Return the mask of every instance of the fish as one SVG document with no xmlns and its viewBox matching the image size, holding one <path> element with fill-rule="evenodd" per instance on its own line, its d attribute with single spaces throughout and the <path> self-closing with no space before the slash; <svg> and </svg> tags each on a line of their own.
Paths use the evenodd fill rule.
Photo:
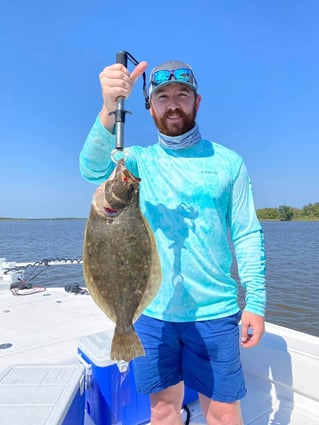
<svg viewBox="0 0 319 425">
<path fill-rule="evenodd" d="M 133 324 L 157 294 L 161 284 L 162 277 L 160 260 L 153 232 L 141 211 L 139 203 L 139 188 L 141 180 L 133 175 L 126 167 L 124 159 L 119 159 L 114 171 L 106 181 L 98 187 L 93 196 L 89 216 L 85 227 L 83 249 L 83 273 L 88 291 L 97 305 L 115 324 L 111 347 L 110 359 L 120 361 L 129 361 L 133 358 L 146 355 L 144 348 L 134 329 Z"/>
</svg>

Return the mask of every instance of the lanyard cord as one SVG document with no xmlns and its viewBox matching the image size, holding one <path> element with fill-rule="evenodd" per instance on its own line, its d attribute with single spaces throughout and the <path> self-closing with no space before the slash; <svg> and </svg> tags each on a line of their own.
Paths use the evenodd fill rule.
<svg viewBox="0 0 319 425">
<path fill-rule="evenodd" d="M 146 75 L 144 71 L 143 76 L 143 93 L 145 100 L 145 108 L 148 109 L 149 109 L 150 105 L 149 104 L 149 98 L 146 85 Z M 131 63 L 135 65 L 135 66 L 139 64 L 139 61 L 132 56 L 129 52 L 122 52 L 125 53 L 127 57 L 131 62 Z"/>
</svg>

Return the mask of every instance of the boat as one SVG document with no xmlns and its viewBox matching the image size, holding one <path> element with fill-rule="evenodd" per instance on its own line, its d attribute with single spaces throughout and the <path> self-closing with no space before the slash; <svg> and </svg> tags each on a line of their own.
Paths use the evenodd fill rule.
<svg viewBox="0 0 319 425">
<path fill-rule="evenodd" d="M 74 291 L 61 287 L 38 288 L 28 285 L 18 285 L 23 281 L 23 267 L 31 263 L 12 263 L 2 259 L 0 273 L 0 327 L 0 425 L 20 424 L 19 417 L 24 425 L 98 425 L 102 423 L 133 425 L 149 424 L 149 417 L 143 417 L 142 422 L 136 422 L 136 414 L 131 414 L 131 418 L 114 419 L 114 422 L 103 422 L 98 419 L 106 413 L 101 410 L 101 403 L 89 404 L 87 399 L 92 395 L 94 373 L 103 373 L 104 377 L 109 376 L 107 384 L 113 385 L 110 397 L 121 411 L 121 403 L 126 403 L 125 398 L 121 397 L 122 383 L 114 384 L 114 373 L 105 376 L 105 372 L 109 367 L 117 369 L 120 377 L 124 376 L 119 365 L 106 358 L 106 365 L 99 366 L 85 347 L 85 341 L 97 339 L 102 335 L 111 335 L 114 328 L 113 324 L 96 305 L 84 287 Z M 319 338 L 281 326 L 267 322 L 265 334 L 257 347 L 241 350 L 243 367 L 245 374 L 248 393 L 242 401 L 242 412 L 245 425 L 319 425 Z M 50 371 L 49 376 L 60 377 L 66 374 L 79 377 L 75 390 L 84 394 L 83 413 L 80 419 L 64 420 L 72 410 L 71 393 L 63 389 L 63 395 L 54 400 L 44 402 L 39 395 L 51 396 L 62 385 L 49 385 L 45 392 L 41 381 L 41 392 L 36 390 L 32 404 L 29 399 L 32 394 L 31 375 L 34 380 L 44 369 Z M 201 425 L 206 423 L 202 415 L 197 397 L 192 396 L 183 408 L 183 417 L 186 423 Z M 134 410 L 147 416 L 149 411 L 145 401 L 135 394 Z M 39 418 L 44 411 L 52 419 L 41 422 Z M 28 421 L 27 415 L 34 417 Z M 53 264 L 60 261 L 50 260 Z M 38 264 L 43 265 L 47 262 L 43 261 Z M 132 385 L 129 391 L 134 392 Z"/>
</svg>

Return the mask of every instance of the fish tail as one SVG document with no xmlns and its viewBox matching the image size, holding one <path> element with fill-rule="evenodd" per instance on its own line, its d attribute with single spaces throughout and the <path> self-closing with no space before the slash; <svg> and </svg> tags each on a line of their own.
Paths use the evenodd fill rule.
<svg viewBox="0 0 319 425">
<path fill-rule="evenodd" d="M 145 356 L 145 352 L 140 340 L 133 328 L 127 333 L 118 333 L 115 327 L 114 337 L 113 337 L 110 356 L 112 360 L 120 360 L 129 361 L 134 358 L 141 356 Z"/>
</svg>

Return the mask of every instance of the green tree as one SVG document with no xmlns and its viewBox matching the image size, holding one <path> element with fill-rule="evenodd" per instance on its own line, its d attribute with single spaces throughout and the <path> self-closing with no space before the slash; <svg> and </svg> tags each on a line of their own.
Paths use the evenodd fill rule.
<svg viewBox="0 0 319 425">
<path fill-rule="evenodd" d="M 278 206 L 277 212 L 278 210 L 278 217 L 280 221 L 290 221 L 293 217 L 294 214 L 292 208 L 288 206 L 283 205 L 279 207 Z"/>
<path fill-rule="evenodd" d="M 302 215 L 308 218 L 315 217 L 319 217 L 319 203 L 310 204 L 312 203 L 310 203 L 302 208 Z"/>
<path fill-rule="evenodd" d="M 261 220 L 275 220 L 279 218 L 277 208 L 265 208 L 261 209 L 258 209 L 257 212 L 257 217 Z"/>
</svg>

